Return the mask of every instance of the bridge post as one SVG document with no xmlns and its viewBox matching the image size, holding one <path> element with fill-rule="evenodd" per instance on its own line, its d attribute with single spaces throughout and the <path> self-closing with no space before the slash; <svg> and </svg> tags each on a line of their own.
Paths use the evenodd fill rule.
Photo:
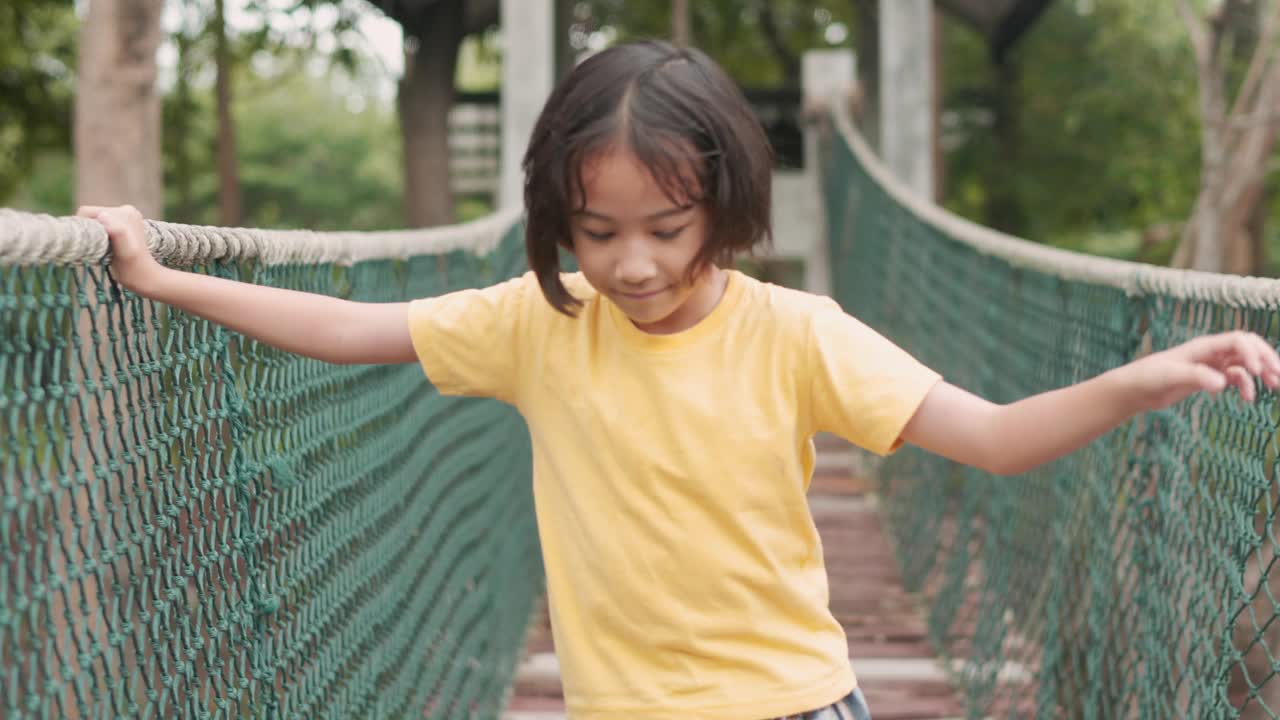
<svg viewBox="0 0 1280 720">
<path fill-rule="evenodd" d="M 554 28 L 555 10 L 553 0 L 501 0 L 501 16 L 503 56 L 501 90 L 501 165 L 498 204 L 502 208 L 522 202 L 523 180 L 521 161 L 538 115 L 553 87 L 555 56 Z"/>
<path fill-rule="evenodd" d="M 879 2 L 881 143 L 880 148 L 887 167 L 921 197 L 930 200 L 934 199 L 934 76 L 933 69 L 934 37 L 933 0 L 892 0 Z"/>
<path fill-rule="evenodd" d="M 798 179 L 791 180 L 775 172 L 775 230 L 779 254 L 785 250 L 804 261 L 805 271 L 804 290 L 816 294 L 829 295 L 831 291 L 831 275 L 824 217 L 819 132 L 811 123 L 806 123 L 804 135 L 804 171 Z M 846 49 L 805 51 L 802 62 L 802 79 L 803 104 L 805 108 L 820 107 L 831 101 L 845 102 L 856 85 L 856 60 L 854 54 Z M 792 183 L 797 184 L 793 192 L 786 192 Z"/>
</svg>

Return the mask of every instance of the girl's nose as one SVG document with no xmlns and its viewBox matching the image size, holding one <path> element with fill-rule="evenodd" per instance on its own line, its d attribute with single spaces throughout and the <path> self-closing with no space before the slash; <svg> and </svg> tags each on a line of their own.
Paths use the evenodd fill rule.
<svg viewBox="0 0 1280 720">
<path fill-rule="evenodd" d="M 619 258 L 615 266 L 615 272 L 617 280 L 627 285 L 639 286 L 650 282 L 657 274 L 657 265 L 649 254 L 638 248 L 631 248 L 624 251 Z"/>
</svg>

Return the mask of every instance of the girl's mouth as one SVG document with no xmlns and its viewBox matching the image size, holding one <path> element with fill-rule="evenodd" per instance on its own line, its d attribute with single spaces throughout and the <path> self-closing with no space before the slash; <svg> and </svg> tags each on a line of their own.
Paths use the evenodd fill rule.
<svg viewBox="0 0 1280 720">
<path fill-rule="evenodd" d="M 621 292 L 619 294 L 628 299 L 633 300 L 645 300 L 657 296 L 666 290 L 666 288 L 661 288 L 650 291 L 641 293 Z"/>
</svg>

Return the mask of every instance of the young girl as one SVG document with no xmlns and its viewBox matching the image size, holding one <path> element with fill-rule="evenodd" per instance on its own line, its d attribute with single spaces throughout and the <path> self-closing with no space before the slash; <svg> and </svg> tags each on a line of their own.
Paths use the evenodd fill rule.
<svg viewBox="0 0 1280 720">
<path fill-rule="evenodd" d="M 814 464 L 813 434 L 831 431 L 880 454 L 906 443 L 995 473 L 1016 474 L 1077 449 L 1137 413 L 1171 404 L 1194 392 L 1236 386 L 1247 401 L 1255 398 L 1254 375 L 1274 389 L 1280 382 L 1280 356 L 1255 334 L 1235 333 L 1202 337 L 1070 387 L 1001 406 L 960 390 L 824 298 L 765 284 L 728 268 L 731 258 L 770 239 L 770 152 L 765 136 L 735 84 L 703 53 L 650 42 L 616 47 L 587 59 L 552 93 L 538 122 L 524 163 L 529 274 L 499 285 L 406 303 L 367 304 L 189 274 L 162 267 L 147 252 L 142 218 L 132 208 L 82 208 L 105 225 L 113 245 L 112 272 L 123 286 L 285 350 L 336 363 L 419 363 L 440 392 L 494 397 L 515 405 L 527 420 L 533 442 L 535 495 L 554 632 L 569 715 L 578 720 L 634 719 L 869 718 L 849 664 L 845 634 L 829 611 L 824 558 L 804 495 Z M 582 271 L 562 274 L 558 249 L 570 250 Z"/>
</svg>

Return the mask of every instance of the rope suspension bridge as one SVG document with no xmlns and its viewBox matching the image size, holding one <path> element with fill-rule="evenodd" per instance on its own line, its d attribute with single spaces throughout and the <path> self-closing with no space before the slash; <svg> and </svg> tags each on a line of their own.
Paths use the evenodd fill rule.
<svg viewBox="0 0 1280 720">
<path fill-rule="evenodd" d="M 94 222 L 0 210 L 0 714 L 7 718 L 187 717 L 202 718 L 497 717 L 504 709 L 542 583 L 531 495 L 528 437 L 515 411 L 497 402 L 441 397 L 414 366 L 333 366 L 279 351 L 121 290 L 105 270 L 106 237 Z M 1280 573 L 1277 563 L 1277 404 L 1266 392 L 1256 405 L 1206 395 L 1136 419 L 1069 457 L 1018 478 L 998 478 L 910 449 L 868 467 L 907 589 L 923 600 L 927 633 L 969 718 L 1280 717 Z M 1202 333 L 1238 327 L 1280 339 L 1280 286 L 1270 281 L 1198 274 L 1080 256 L 993 233 L 912 199 L 883 171 L 841 115 L 825 133 L 823 191 L 834 294 L 842 305 L 963 387 L 1000 403 L 1068 384 Z M 415 232 L 326 234 L 149 224 L 149 242 L 162 261 L 225 277 L 372 302 L 403 300 L 498 282 L 525 270 L 519 213 L 507 211 L 466 226 Z"/>
</svg>

